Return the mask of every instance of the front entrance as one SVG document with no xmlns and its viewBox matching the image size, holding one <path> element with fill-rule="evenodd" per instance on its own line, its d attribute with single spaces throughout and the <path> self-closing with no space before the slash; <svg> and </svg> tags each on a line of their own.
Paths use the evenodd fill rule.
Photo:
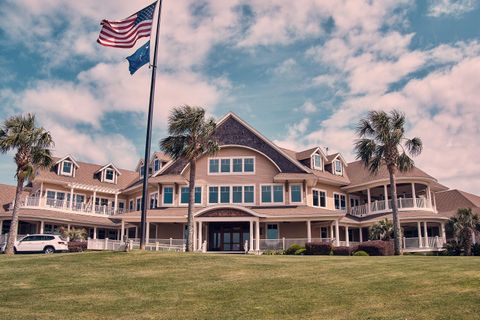
<svg viewBox="0 0 480 320">
<path fill-rule="evenodd" d="M 250 236 L 249 231 L 249 222 L 222 223 L 218 223 L 209 223 L 208 228 L 208 251 L 243 251 L 245 241 L 248 241 Z"/>
</svg>

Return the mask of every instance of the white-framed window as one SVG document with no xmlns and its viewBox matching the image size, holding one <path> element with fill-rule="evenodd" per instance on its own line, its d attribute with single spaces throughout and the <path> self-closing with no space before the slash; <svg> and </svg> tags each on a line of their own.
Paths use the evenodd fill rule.
<svg viewBox="0 0 480 320">
<path fill-rule="evenodd" d="M 161 168 L 161 161 L 158 159 L 154 159 L 154 172 L 158 172 Z"/>
<path fill-rule="evenodd" d="M 290 187 L 290 203 L 294 204 L 295 203 L 301 203 L 303 202 L 302 197 L 303 192 L 303 188 L 302 184 L 291 184 Z"/>
<path fill-rule="evenodd" d="M 282 184 L 273 184 L 269 185 L 261 185 L 261 203 L 264 204 L 283 204 L 284 202 L 284 185 Z"/>
<path fill-rule="evenodd" d="M 218 158 L 208 158 L 208 173 L 212 175 L 219 174 L 251 174 L 255 173 L 255 157 L 222 157 Z"/>
<path fill-rule="evenodd" d="M 360 205 L 360 199 L 355 197 L 350 196 L 350 207 L 353 208 L 351 207 L 356 207 Z"/>
<path fill-rule="evenodd" d="M 334 174 L 339 175 L 343 175 L 343 166 L 341 160 L 337 159 L 334 162 Z"/>
<path fill-rule="evenodd" d="M 279 239 L 279 225 L 276 223 L 267 223 L 266 226 L 266 238 L 269 239 Z"/>
<path fill-rule="evenodd" d="M 139 171 L 140 177 L 142 177 L 143 179 L 144 175 L 144 170 L 145 166 L 143 165 L 141 166 L 140 167 Z"/>
<path fill-rule="evenodd" d="M 334 205 L 336 210 L 346 211 L 346 194 L 334 193 Z"/>
<path fill-rule="evenodd" d="M 223 185 L 219 186 L 208 186 L 208 204 L 254 204 L 255 200 L 255 187 L 252 185 Z"/>
<path fill-rule="evenodd" d="M 313 201 L 312 203 L 314 207 L 318 207 L 325 208 L 327 207 L 327 202 L 326 191 L 317 189 L 313 189 L 312 191 Z"/>
<path fill-rule="evenodd" d="M 143 198 L 139 197 L 137 198 L 136 199 L 136 211 L 141 211 L 142 205 L 142 199 Z"/>
<path fill-rule="evenodd" d="M 312 163 L 312 168 L 318 170 L 323 170 L 323 162 L 321 157 L 322 156 L 318 154 L 314 154 L 311 159 Z"/>
<path fill-rule="evenodd" d="M 162 202 L 164 206 L 172 206 L 174 203 L 174 186 L 163 186 L 162 191 L 163 198 L 162 196 L 163 201 Z"/>
<path fill-rule="evenodd" d="M 64 160 L 61 164 L 61 173 L 62 175 L 71 176 L 73 175 L 73 170 L 74 170 L 72 161 Z"/>
<path fill-rule="evenodd" d="M 113 169 L 109 168 L 108 168 L 106 169 L 105 170 L 104 177 L 104 181 L 109 182 L 115 182 L 115 171 Z"/>
<path fill-rule="evenodd" d="M 133 211 L 134 209 L 134 201 L 135 200 L 131 199 L 129 201 L 129 211 Z"/>
<path fill-rule="evenodd" d="M 190 192 L 189 191 L 189 187 L 181 187 L 180 190 L 180 204 L 183 205 L 188 205 L 189 200 L 189 196 Z M 195 187 L 194 203 L 197 204 L 202 204 L 202 187 L 198 186 L 200 187 Z"/>
<path fill-rule="evenodd" d="M 158 204 L 158 193 L 156 192 L 150 194 L 149 204 L 149 208 L 152 209 L 153 209 L 157 208 Z"/>
</svg>

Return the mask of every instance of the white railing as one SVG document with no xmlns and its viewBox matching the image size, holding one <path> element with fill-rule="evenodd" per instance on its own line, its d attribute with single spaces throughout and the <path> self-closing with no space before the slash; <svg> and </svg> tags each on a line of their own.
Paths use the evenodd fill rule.
<svg viewBox="0 0 480 320">
<path fill-rule="evenodd" d="M 32 197 L 27 196 L 21 204 L 22 207 L 38 207 L 43 208 L 56 209 L 66 211 L 71 211 L 85 213 L 92 213 L 106 215 L 111 215 L 115 214 L 114 208 L 104 205 L 103 206 L 99 205 L 91 206 L 93 205 L 82 202 L 72 202 L 65 200 L 60 200 L 48 198 Z M 119 214 L 127 211 L 123 209 L 121 210 L 116 210 Z"/>
<path fill-rule="evenodd" d="M 356 206 L 350 208 L 349 213 L 354 216 L 361 217 L 371 214 L 374 214 L 391 210 L 392 206 L 392 200 L 387 201 L 383 200 L 379 200 L 370 203 L 370 212 L 368 212 L 368 204 L 364 204 Z M 411 209 L 416 208 L 432 208 L 426 198 L 420 197 L 415 199 L 411 198 L 397 198 L 397 206 L 399 210 Z"/>
<path fill-rule="evenodd" d="M 437 236 L 433 237 L 428 237 L 428 239 L 424 238 L 421 239 L 421 247 L 420 245 L 420 241 L 418 237 L 407 238 L 403 237 L 403 248 L 406 249 L 420 249 L 424 250 L 435 249 L 441 249 L 443 246 L 443 239 Z"/>
</svg>

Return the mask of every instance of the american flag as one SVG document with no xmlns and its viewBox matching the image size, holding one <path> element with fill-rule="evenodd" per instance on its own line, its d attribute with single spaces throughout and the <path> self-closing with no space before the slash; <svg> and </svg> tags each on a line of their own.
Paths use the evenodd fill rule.
<svg viewBox="0 0 480 320">
<path fill-rule="evenodd" d="M 97 42 L 102 45 L 119 48 L 129 48 L 133 47 L 139 38 L 150 36 L 153 18 L 155 10 L 156 2 L 128 17 L 122 20 L 104 20 L 101 22 L 102 28 Z"/>
</svg>

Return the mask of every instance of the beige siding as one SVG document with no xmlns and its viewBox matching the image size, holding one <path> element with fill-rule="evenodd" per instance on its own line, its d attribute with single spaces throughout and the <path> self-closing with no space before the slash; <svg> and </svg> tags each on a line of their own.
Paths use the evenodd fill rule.
<svg viewBox="0 0 480 320">
<path fill-rule="evenodd" d="M 179 223 L 154 223 L 157 227 L 157 238 L 162 239 L 167 239 L 171 238 L 176 239 L 183 239 L 183 224 Z"/>
<path fill-rule="evenodd" d="M 307 190 L 307 205 L 312 206 L 313 206 L 313 194 L 312 189 L 318 189 L 326 192 L 326 196 L 327 198 L 326 203 L 327 207 L 326 208 L 331 210 L 335 210 L 334 201 L 334 193 L 346 194 L 345 191 L 341 190 L 340 187 L 323 184 L 318 184 L 314 187 L 309 187 Z M 348 204 L 348 198 L 347 200 L 347 206 Z"/>
</svg>

